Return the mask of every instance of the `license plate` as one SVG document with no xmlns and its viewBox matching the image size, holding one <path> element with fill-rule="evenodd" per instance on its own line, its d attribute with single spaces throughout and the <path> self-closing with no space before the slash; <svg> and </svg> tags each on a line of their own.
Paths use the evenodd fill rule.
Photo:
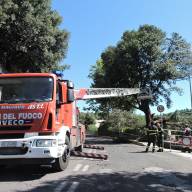
<svg viewBox="0 0 192 192">
<path fill-rule="evenodd" d="M 15 141 L 4 141 L 2 142 L 1 143 L 1 147 L 16 147 L 17 146 L 17 142 Z"/>
</svg>

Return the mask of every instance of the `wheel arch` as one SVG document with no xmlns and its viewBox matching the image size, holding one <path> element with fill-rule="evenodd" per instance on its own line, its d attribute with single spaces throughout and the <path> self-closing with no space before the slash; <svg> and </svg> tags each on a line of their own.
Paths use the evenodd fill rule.
<svg viewBox="0 0 192 192">
<path fill-rule="evenodd" d="M 67 126 L 63 126 L 60 128 L 59 135 L 58 136 L 65 140 L 65 138 L 67 135 L 70 141 L 70 128 Z"/>
</svg>

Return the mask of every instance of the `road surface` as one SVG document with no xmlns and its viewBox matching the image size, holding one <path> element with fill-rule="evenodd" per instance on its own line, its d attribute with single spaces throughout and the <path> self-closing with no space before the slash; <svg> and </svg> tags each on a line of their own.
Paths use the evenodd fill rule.
<svg viewBox="0 0 192 192">
<path fill-rule="evenodd" d="M 183 154 L 179 152 L 170 152 L 169 150 L 162 153 L 151 153 L 153 152 L 144 153 L 145 147 L 131 144 L 114 144 L 111 139 L 93 137 L 89 137 L 87 142 L 104 146 L 105 147 L 104 151 L 92 149 L 84 149 L 88 152 L 107 153 L 109 156 L 108 160 L 101 160 L 79 157 L 71 157 L 71 159 L 68 167 L 64 172 L 54 173 L 47 167 L 38 168 L 25 166 L 9 167 L 0 171 L 0 192 L 22 192 L 26 191 L 35 192 L 63 192 L 61 191 L 70 192 L 148 192 L 192 192 L 192 158 L 191 154 Z"/>
</svg>

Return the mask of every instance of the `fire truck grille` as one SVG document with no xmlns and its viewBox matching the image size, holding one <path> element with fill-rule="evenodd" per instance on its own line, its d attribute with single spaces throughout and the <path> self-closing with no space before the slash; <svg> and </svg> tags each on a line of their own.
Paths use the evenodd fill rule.
<svg viewBox="0 0 192 192">
<path fill-rule="evenodd" d="M 28 149 L 28 148 L 13 147 L 7 147 L 9 148 L 5 147 L 0 147 L 0 155 L 23 155 L 27 153 Z"/>
<path fill-rule="evenodd" d="M 0 126 L 0 131 L 5 131 L 10 130 L 8 131 L 17 130 L 28 130 L 32 127 L 30 126 Z"/>
<path fill-rule="evenodd" d="M 24 138 L 24 133 L 14 133 L 10 134 L 11 133 L 7 134 L 0 134 L 0 139 L 13 139 Z"/>
</svg>

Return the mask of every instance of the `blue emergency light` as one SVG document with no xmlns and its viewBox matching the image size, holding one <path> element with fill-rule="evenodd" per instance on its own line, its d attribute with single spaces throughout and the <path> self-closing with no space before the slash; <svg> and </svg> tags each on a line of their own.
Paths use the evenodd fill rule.
<svg viewBox="0 0 192 192">
<path fill-rule="evenodd" d="M 52 72 L 54 73 L 54 74 L 61 78 L 64 76 L 63 72 L 58 70 L 56 70 Z"/>
</svg>

